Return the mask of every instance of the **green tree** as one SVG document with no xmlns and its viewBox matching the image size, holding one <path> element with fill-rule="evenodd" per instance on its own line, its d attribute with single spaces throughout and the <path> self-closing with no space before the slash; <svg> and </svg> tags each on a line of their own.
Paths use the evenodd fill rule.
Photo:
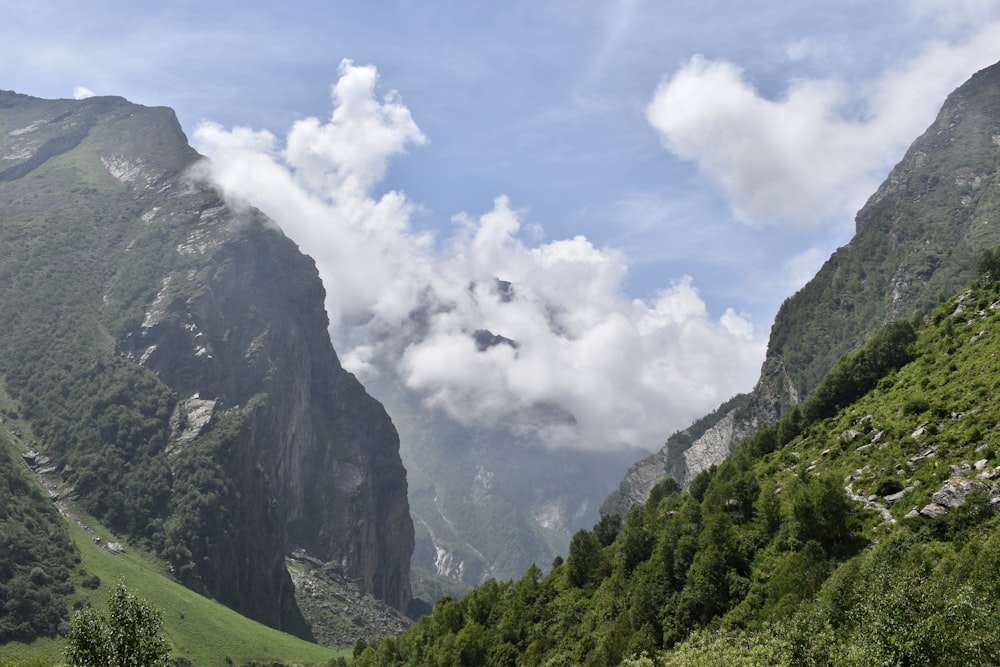
<svg viewBox="0 0 1000 667">
<path fill-rule="evenodd" d="M 615 540 L 621 528 L 622 520 L 620 515 L 616 513 L 608 513 L 602 515 L 599 521 L 594 527 L 593 531 L 599 540 L 602 546 L 606 547 L 611 545 Z"/>
<path fill-rule="evenodd" d="M 73 667 L 166 667 L 170 664 L 168 644 L 162 634 L 162 614 L 145 600 L 138 598 L 127 590 L 123 583 L 119 582 L 108 598 L 108 609 L 106 613 L 90 608 L 78 612 L 74 618 L 68 637 L 65 655 L 68 664 Z"/>
<path fill-rule="evenodd" d="M 585 587 L 592 583 L 598 583 L 604 563 L 603 549 L 598 537 L 594 533 L 581 529 L 573 537 L 570 543 L 567 563 L 569 580 L 572 585 L 578 587 Z"/>
<path fill-rule="evenodd" d="M 679 495 L 682 491 L 680 484 L 672 477 L 668 475 L 651 489 L 647 503 L 648 506 L 655 508 L 663 498 L 673 495 Z"/>
<path fill-rule="evenodd" d="M 992 280 L 1000 279 L 1000 248 L 984 250 L 978 261 L 977 268 L 978 275 L 989 275 Z"/>
<path fill-rule="evenodd" d="M 798 540 L 803 544 L 813 539 L 825 548 L 828 552 L 846 554 L 852 549 L 851 533 L 848 523 L 851 512 L 851 506 L 836 480 L 831 474 L 818 478 L 808 475 L 802 475 L 796 481 L 791 490 L 792 500 L 792 514 Z"/>
</svg>

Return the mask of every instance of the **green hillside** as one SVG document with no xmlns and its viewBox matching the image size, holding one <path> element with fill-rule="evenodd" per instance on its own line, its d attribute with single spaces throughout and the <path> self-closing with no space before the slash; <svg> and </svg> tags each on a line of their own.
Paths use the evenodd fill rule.
<svg viewBox="0 0 1000 667">
<path fill-rule="evenodd" d="M 104 607 L 109 592 L 121 579 L 130 591 L 146 599 L 163 613 L 165 633 L 175 658 L 187 658 L 200 667 L 216 665 L 241 665 L 251 661 L 267 662 L 278 661 L 293 664 L 318 664 L 327 662 L 342 653 L 297 638 L 250 620 L 222 605 L 182 586 L 162 573 L 162 564 L 140 552 L 127 549 L 125 553 L 114 554 L 96 545 L 90 535 L 78 526 L 70 524 L 69 533 L 75 548 L 76 561 L 71 574 L 81 584 L 66 600 L 72 609 L 88 604 L 98 607 Z M 0 657 L 18 659 L 43 658 L 57 662 L 61 660 L 64 641 L 57 635 L 26 643 L 14 641 L 0 645 Z M 115 537 L 88 519 L 88 525 L 100 534 L 105 542 L 115 541 Z"/>
<path fill-rule="evenodd" d="M 610 514 L 592 529 L 574 535 L 567 558 L 546 577 L 535 567 L 514 583 L 487 582 L 459 600 L 445 598 L 409 632 L 367 649 L 357 665 L 963 665 L 1000 663 L 1000 519 L 994 510 L 1000 499 L 1000 393 L 1000 282 L 986 277 L 928 314 L 893 324 L 837 363 L 804 404 L 740 444 L 732 457 L 698 476 L 684 494 L 669 480 L 655 489 L 650 501 L 621 518 Z M 995 268 L 990 253 L 982 267 Z"/>
<path fill-rule="evenodd" d="M 850 242 L 835 251 L 808 283 L 783 303 L 776 314 L 759 380 L 752 391 L 669 437 L 662 450 L 636 463 L 604 506 L 623 513 L 631 504 L 644 501 L 651 486 L 669 474 L 684 485 L 703 469 L 734 449 L 741 438 L 759 427 L 777 421 L 785 411 L 811 394 L 841 356 L 846 354 L 891 321 L 909 316 L 916 309 L 928 310 L 973 279 L 977 256 L 1000 243 L 1000 226 L 995 225 L 1000 204 L 1000 63 L 981 70 L 948 96 L 934 122 L 913 144 L 856 216 L 856 232 Z M 707 452 L 695 442 L 706 433 L 725 445 Z"/>
<path fill-rule="evenodd" d="M 0 658 L 9 654 L 8 643 L 59 636 L 97 567 L 75 549 L 62 520 L 20 456 L 30 451 L 52 490 L 129 546 L 129 553 L 149 554 L 153 570 L 254 620 L 307 639 L 330 636 L 302 616 L 284 557 L 299 548 L 323 563 L 336 563 L 352 594 L 405 610 L 410 598 L 409 564 L 413 541 L 397 435 L 384 409 L 341 367 L 330 342 L 322 288 L 314 262 L 257 211 L 229 209 L 213 189 L 184 175 L 198 159 L 170 109 L 144 107 L 113 97 L 49 101 L 0 90 L 0 334 Z M 217 655 L 261 660 L 282 644 L 232 622 L 237 649 Z M 322 617 L 357 633 L 343 644 L 376 631 L 346 603 Z M 226 645 L 228 634 L 206 620 L 190 627 L 211 631 L 210 644 Z M 185 644 L 178 635 L 178 647 L 197 655 L 205 643 L 195 636 Z M 118 577 L 97 572 L 106 587 Z"/>
<path fill-rule="evenodd" d="M 72 618 L 72 610 L 88 604 L 102 608 L 112 587 L 121 579 L 131 591 L 148 600 L 163 613 L 165 632 L 175 658 L 187 658 L 199 667 L 215 665 L 241 665 L 251 661 L 278 661 L 301 664 L 322 664 L 339 655 L 337 651 L 305 641 L 253 621 L 180 585 L 165 574 L 166 564 L 127 544 L 125 553 L 114 554 L 99 546 L 83 528 L 62 518 L 21 457 L 27 450 L 24 441 L 30 441 L 29 426 L 18 419 L 13 404 L 0 387 L 0 497 L 5 501 L 0 507 L 0 597 L 6 613 L 0 614 L 0 659 L 61 661 L 64 641 L 61 635 Z M 80 514 L 87 526 L 101 537 L 103 543 L 122 541 L 88 515 Z"/>
</svg>

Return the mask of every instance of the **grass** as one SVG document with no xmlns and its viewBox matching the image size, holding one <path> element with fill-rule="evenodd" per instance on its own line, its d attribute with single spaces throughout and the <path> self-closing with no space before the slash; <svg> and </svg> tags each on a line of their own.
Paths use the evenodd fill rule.
<svg viewBox="0 0 1000 667">
<path fill-rule="evenodd" d="M 950 466 L 985 460 L 990 469 L 1000 465 L 996 452 L 1000 450 L 1000 354 L 1000 282 L 981 281 L 964 294 L 941 304 L 931 315 L 916 344 L 916 359 L 882 380 L 876 389 L 833 417 L 812 425 L 789 445 L 763 459 L 758 465 L 783 482 L 805 472 L 829 472 L 846 481 L 849 475 L 855 491 L 866 496 L 875 492 L 882 480 L 894 480 L 909 490 L 904 499 L 889 508 L 898 521 L 910 511 L 930 503 L 932 495 L 954 474 Z"/>
<path fill-rule="evenodd" d="M 73 604 L 77 606 L 89 603 L 101 609 L 105 606 L 108 595 L 120 578 L 130 591 L 145 599 L 162 612 L 165 634 L 172 648 L 171 657 L 186 657 L 199 667 L 240 665 L 250 661 L 278 661 L 294 664 L 320 664 L 338 656 L 350 657 L 350 650 L 335 650 L 307 642 L 251 620 L 214 601 L 204 597 L 178 584 L 162 573 L 162 566 L 151 557 L 138 551 L 130 550 L 123 554 L 113 554 L 95 545 L 86 533 L 76 525 L 71 525 L 71 534 L 81 554 L 81 567 L 89 575 L 97 575 L 102 583 L 96 591 L 79 588 Z M 64 643 L 61 638 L 41 638 L 29 644 L 13 643 L 0 646 L 0 658 L 16 659 L 43 658 L 56 662 L 61 660 Z M 87 521 L 104 540 L 115 540 L 113 536 L 87 517 Z"/>
</svg>

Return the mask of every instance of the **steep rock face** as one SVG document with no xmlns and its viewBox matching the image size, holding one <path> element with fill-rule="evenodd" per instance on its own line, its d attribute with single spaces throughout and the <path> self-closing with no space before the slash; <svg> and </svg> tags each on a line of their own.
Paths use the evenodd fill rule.
<svg viewBox="0 0 1000 667">
<path fill-rule="evenodd" d="M 302 547 L 326 561 L 335 561 L 367 591 L 404 610 L 410 598 L 409 563 L 414 538 L 396 432 L 382 406 L 340 365 L 329 338 L 321 284 L 314 263 L 258 211 L 230 209 L 211 188 L 184 175 L 200 158 L 189 146 L 171 110 L 137 106 L 119 98 L 42 100 L 0 91 L 0 215 L 18 284 L 13 296 L 54 301 L 51 309 L 10 317 L 7 330 L 41 331 L 102 359 L 95 367 L 138 378 L 147 367 L 172 394 L 172 417 L 161 409 L 149 421 L 163 424 L 142 460 L 128 461 L 136 446 L 123 435 L 116 443 L 129 466 L 122 483 L 131 484 L 128 470 L 154 470 L 167 495 L 151 499 L 148 511 L 157 523 L 133 529 L 155 546 L 161 543 L 179 578 L 247 614 L 276 626 L 294 609 L 293 590 L 283 559 L 291 547 Z M 13 344 L 0 347 L 0 366 L 17 398 L 33 405 L 31 378 L 21 379 L 15 359 L 26 354 Z M 99 444 L 82 438 L 78 441 L 37 443 L 67 460 L 89 461 L 90 454 L 79 451 Z M 35 374 L 62 373 L 70 366 L 39 357 Z M 92 476 L 68 471 L 84 496 Z M 179 512 L 201 498 L 216 499 L 201 512 Z M 141 397 L 120 394 L 121 410 L 141 403 Z M 83 410 L 97 420 L 110 408 L 103 404 Z M 33 241 L 36 232 L 55 240 L 47 248 Z"/>
<path fill-rule="evenodd" d="M 138 329 L 127 333 L 122 347 L 129 357 L 152 369 L 182 396 L 210 397 L 221 406 L 255 406 L 237 446 L 239 466 L 260 466 L 267 472 L 289 542 L 327 561 L 340 561 L 348 574 L 363 581 L 365 590 L 404 610 L 409 601 L 408 564 L 414 536 L 406 499 L 406 477 L 398 456 L 398 436 L 382 406 L 369 396 L 353 376 L 342 370 L 328 337 L 322 290 L 314 264 L 264 219 L 251 211 L 236 219 L 219 201 L 210 201 L 180 249 L 200 257 L 198 266 L 165 276 Z"/>
<path fill-rule="evenodd" d="M 1000 155 L 1000 67 L 999 63 L 977 73 L 948 97 L 932 126 L 916 141 L 856 217 L 856 237 L 835 252 L 810 282 L 781 306 L 774 323 L 760 379 L 744 403 L 710 415 L 711 425 L 726 442 L 723 448 L 716 440 L 692 443 L 690 438 L 671 436 L 661 451 L 635 464 L 629 477 L 648 481 L 630 493 L 628 478 L 606 504 L 607 509 L 624 507 L 616 498 L 643 499 L 661 471 L 687 482 L 701 469 L 720 461 L 741 438 L 758 426 L 775 422 L 787 408 L 800 402 L 820 381 L 836 360 L 892 320 L 909 317 L 916 309 L 929 310 L 941 295 L 952 293 L 972 279 L 979 253 L 1000 243 L 1000 179 L 997 168 Z"/>
<path fill-rule="evenodd" d="M 654 486 L 668 476 L 673 477 L 686 487 L 699 471 L 724 458 L 724 450 L 743 437 L 753 432 L 756 424 L 737 419 L 736 414 L 744 410 L 750 395 L 740 394 L 726 402 L 715 411 L 698 420 L 688 428 L 673 434 L 668 441 L 673 447 L 666 446 L 633 464 L 616 490 L 605 499 L 600 509 L 601 514 L 616 513 L 624 516 L 631 506 L 645 502 Z"/>
</svg>

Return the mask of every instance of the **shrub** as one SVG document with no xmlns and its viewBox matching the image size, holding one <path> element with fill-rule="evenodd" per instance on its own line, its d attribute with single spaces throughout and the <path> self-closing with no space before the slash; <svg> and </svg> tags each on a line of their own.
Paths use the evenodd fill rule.
<svg viewBox="0 0 1000 667">
<path fill-rule="evenodd" d="M 170 664 L 168 647 L 162 632 L 162 617 L 160 612 L 145 601 L 128 592 L 123 583 L 119 583 L 108 597 L 108 611 L 104 613 L 89 608 L 77 613 L 73 620 L 65 651 L 66 660 L 70 666 L 107 667 L 126 665 L 137 667 L 166 667 Z"/>
<path fill-rule="evenodd" d="M 904 488 L 903 484 L 898 480 L 891 478 L 886 478 L 879 483 L 875 492 L 876 495 L 883 497 L 902 491 Z"/>
</svg>

